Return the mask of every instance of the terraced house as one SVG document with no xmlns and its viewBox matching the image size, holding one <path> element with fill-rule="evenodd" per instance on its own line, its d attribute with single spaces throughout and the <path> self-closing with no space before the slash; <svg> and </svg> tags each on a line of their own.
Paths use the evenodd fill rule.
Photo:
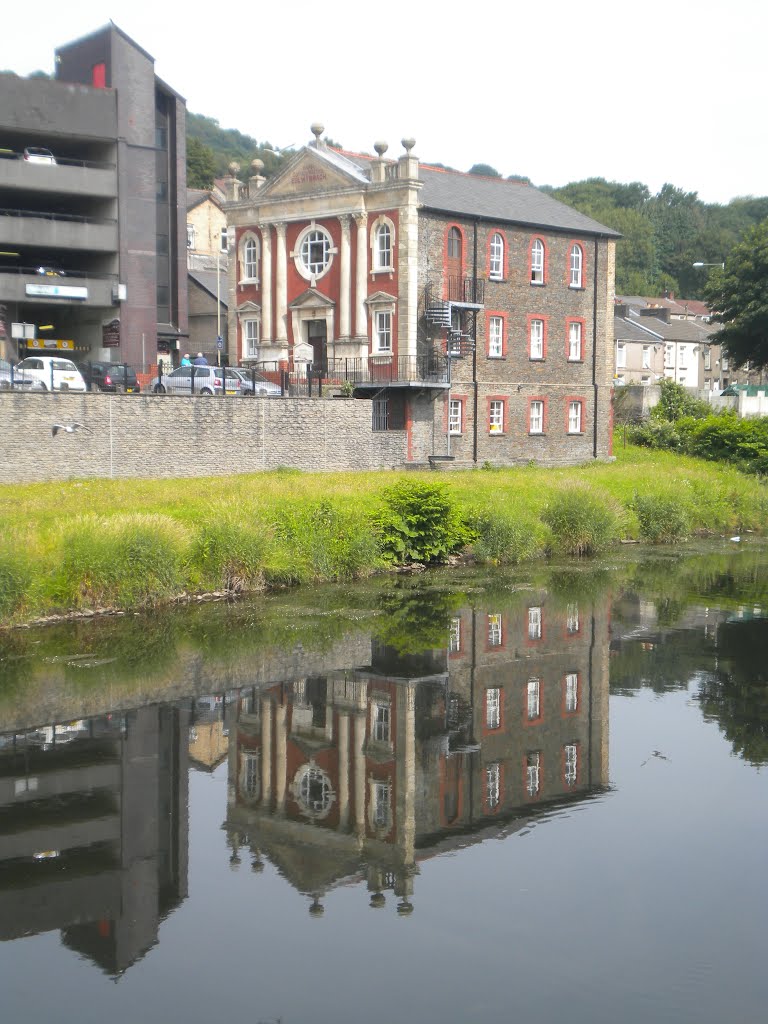
<svg viewBox="0 0 768 1024">
<path fill-rule="evenodd" d="M 569 464 L 609 456 L 613 373 L 614 246 L 618 234 L 521 181 L 477 176 L 420 164 L 409 138 L 398 160 L 386 159 L 387 144 L 375 143 L 376 157 L 331 149 L 322 139 L 323 126 L 312 125 L 315 140 L 299 150 L 278 176 L 266 181 L 256 160 L 246 181 L 240 180 L 236 164 L 226 180 L 228 237 L 232 249 L 229 276 L 229 351 L 268 370 L 306 373 L 328 389 L 350 381 L 357 399 L 370 399 L 373 430 L 407 432 L 406 460 L 416 464 L 441 461 L 456 467 L 527 462 Z"/>
</svg>

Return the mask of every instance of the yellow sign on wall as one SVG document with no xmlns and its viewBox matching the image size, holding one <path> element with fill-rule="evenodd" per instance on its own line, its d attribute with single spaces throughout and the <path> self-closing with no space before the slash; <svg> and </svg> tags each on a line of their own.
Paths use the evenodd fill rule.
<svg viewBox="0 0 768 1024">
<path fill-rule="evenodd" d="M 27 343 L 27 347 L 31 349 L 56 350 L 61 350 L 74 351 L 75 347 L 74 340 L 67 340 L 47 338 L 30 339 Z"/>
</svg>

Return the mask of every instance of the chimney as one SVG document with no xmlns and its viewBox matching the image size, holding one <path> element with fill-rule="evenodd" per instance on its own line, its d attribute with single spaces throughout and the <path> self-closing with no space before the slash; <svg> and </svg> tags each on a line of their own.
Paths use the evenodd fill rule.
<svg viewBox="0 0 768 1024">
<path fill-rule="evenodd" d="M 614 308 L 614 316 L 621 318 L 626 318 L 629 314 L 629 305 L 624 303 L 615 303 Z"/>
<path fill-rule="evenodd" d="M 667 323 L 670 323 L 670 310 L 666 307 L 655 306 L 651 307 L 641 308 L 639 311 L 641 317 L 653 317 L 661 320 Z"/>
</svg>

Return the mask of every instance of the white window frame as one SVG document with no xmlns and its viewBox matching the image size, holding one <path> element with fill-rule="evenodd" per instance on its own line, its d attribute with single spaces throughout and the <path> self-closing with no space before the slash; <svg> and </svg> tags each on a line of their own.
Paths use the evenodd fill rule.
<svg viewBox="0 0 768 1024">
<path fill-rule="evenodd" d="M 530 402 L 529 415 L 529 434 L 543 434 L 544 430 L 544 403 L 541 399 Z"/>
<path fill-rule="evenodd" d="M 617 386 L 621 386 L 625 385 L 625 377 L 622 373 L 622 375 L 617 375 L 615 382 Z"/>
<path fill-rule="evenodd" d="M 488 358 L 503 358 L 503 340 L 504 320 L 503 316 L 489 316 L 488 331 L 489 329 L 488 350 Z"/>
<path fill-rule="evenodd" d="M 679 345 L 678 356 L 679 356 L 678 363 L 678 369 L 687 369 L 687 363 L 688 349 L 687 345 L 683 344 Z"/>
<path fill-rule="evenodd" d="M 486 688 L 485 692 L 486 716 L 486 728 L 490 730 L 500 728 L 501 722 L 501 688 Z"/>
<path fill-rule="evenodd" d="M 392 310 L 375 310 L 374 315 L 373 346 L 373 353 L 390 355 L 392 351 Z"/>
<path fill-rule="evenodd" d="M 665 369 L 670 369 L 674 368 L 674 345 L 668 342 L 665 346 L 665 364 L 664 362 Z"/>
<path fill-rule="evenodd" d="M 571 321 L 569 324 L 569 338 L 568 361 L 581 361 L 582 357 L 582 323 L 579 321 Z"/>
<path fill-rule="evenodd" d="M 502 617 L 501 613 L 492 613 L 487 615 L 488 635 L 488 643 L 489 647 L 496 647 L 501 646 L 503 641 L 502 626 Z"/>
<path fill-rule="evenodd" d="M 307 280 L 312 285 L 327 274 L 333 264 L 334 258 L 338 251 L 329 232 L 322 226 L 313 221 L 298 236 L 295 247 L 291 254 L 297 271 L 303 279 Z M 318 259 L 318 254 L 322 254 L 322 259 Z"/>
<path fill-rule="evenodd" d="M 489 406 L 489 434 L 500 434 L 504 433 L 504 401 L 495 399 L 490 401 Z"/>
<path fill-rule="evenodd" d="M 544 285 L 545 249 L 544 244 L 542 240 L 537 238 L 531 243 L 530 258 L 531 263 L 530 278 L 530 283 L 536 285 Z"/>
<path fill-rule="evenodd" d="M 529 358 L 532 360 L 543 360 L 544 356 L 544 319 L 534 318 L 530 320 L 529 331 Z"/>
<path fill-rule="evenodd" d="M 494 232 L 490 241 L 490 260 L 489 275 L 491 280 L 503 280 L 504 262 L 504 240 L 503 235 L 499 232 Z"/>
<path fill-rule="evenodd" d="M 578 709 L 578 673 L 572 672 L 565 675 L 565 683 L 564 708 L 566 713 L 575 713 Z"/>
<path fill-rule="evenodd" d="M 576 743 L 564 744 L 564 780 L 567 786 L 571 786 L 576 783 L 578 775 L 578 747 Z"/>
<path fill-rule="evenodd" d="M 526 789 L 528 796 L 532 797 L 538 794 L 540 786 L 541 753 L 537 751 L 526 753 Z"/>
<path fill-rule="evenodd" d="M 228 251 L 228 229 L 225 225 L 221 230 L 219 234 L 219 246 L 220 252 L 225 253 Z"/>
<path fill-rule="evenodd" d="M 535 641 L 542 639 L 542 610 L 541 606 L 530 606 L 528 609 L 528 640 Z"/>
<path fill-rule="evenodd" d="M 487 764 L 485 769 L 486 783 L 486 798 L 485 802 L 488 809 L 492 810 L 498 807 L 500 800 L 500 779 L 501 775 L 499 762 L 492 762 Z"/>
<path fill-rule="evenodd" d="M 642 345 L 642 369 L 651 369 L 651 345 Z"/>
<path fill-rule="evenodd" d="M 617 342 L 616 351 L 616 364 L 617 368 L 626 368 L 627 363 L 626 356 L 626 344 L 622 342 Z"/>
<path fill-rule="evenodd" d="M 461 617 L 452 617 L 449 628 L 449 653 L 460 653 L 461 649 Z"/>
<path fill-rule="evenodd" d="M 568 415 L 568 434 L 580 434 L 582 431 L 582 403 L 579 399 L 569 402 Z"/>
<path fill-rule="evenodd" d="M 393 256 L 395 235 L 393 223 L 387 218 L 380 217 L 375 223 L 372 230 L 372 264 L 373 272 L 392 272 L 394 268 Z"/>
<path fill-rule="evenodd" d="M 193 251 L 196 247 L 196 230 L 195 225 L 191 223 L 187 223 L 187 248 Z"/>
<path fill-rule="evenodd" d="M 569 635 L 572 635 L 579 632 L 580 627 L 579 608 L 577 603 L 574 602 L 568 603 L 566 611 L 566 630 Z"/>
<path fill-rule="evenodd" d="M 532 677 L 528 679 L 526 691 L 527 695 L 527 715 L 528 721 L 533 721 L 541 717 L 541 683 L 539 678 Z"/>
<path fill-rule="evenodd" d="M 650 376 L 646 375 L 641 376 L 641 385 L 646 387 L 650 386 L 651 382 Z"/>
<path fill-rule="evenodd" d="M 580 245 L 575 244 L 571 247 L 570 254 L 570 283 L 568 287 L 578 289 L 582 288 L 583 252 Z"/>
<path fill-rule="evenodd" d="M 461 435 L 463 432 L 463 402 L 458 399 L 450 399 L 449 404 L 449 433 L 452 435 Z"/>
<path fill-rule="evenodd" d="M 723 355 L 721 358 L 721 370 L 727 372 L 730 368 L 729 360 L 728 356 Z"/>
<path fill-rule="evenodd" d="M 242 320 L 243 358 L 257 358 L 260 341 L 260 322 L 258 318 L 249 317 Z"/>
<path fill-rule="evenodd" d="M 371 732 L 374 742 L 383 743 L 391 743 L 391 706 L 389 702 L 385 700 L 377 700 L 371 704 Z"/>
<path fill-rule="evenodd" d="M 711 350 L 708 348 L 704 350 L 703 356 L 703 360 L 704 370 L 709 371 L 711 370 Z"/>
<path fill-rule="evenodd" d="M 259 240 L 254 233 L 249 232 L 241 238 L 239 246 L 240 266 L 241 277 L 239 283 L 258 284 L 258 279 L 261 249 Z M 253 255 L 254 259 L 249 259 L 249 255 Z M 251 250 L 251 246 L 256 247 Z"/>
</svg>

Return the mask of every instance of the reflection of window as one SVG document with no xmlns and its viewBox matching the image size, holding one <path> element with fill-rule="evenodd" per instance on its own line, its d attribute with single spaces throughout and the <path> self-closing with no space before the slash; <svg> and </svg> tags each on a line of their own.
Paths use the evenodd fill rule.
<svg viewBox="0 0 768 1024">
<path fill-rule="evenodd" d="M 580 625 L 579 622 L 579 609 L 577 603 L 569 603 L 567 606 L 566 629 L 568 634 L 574 634 L 579 632 Z"/>
<path fill-rule="evenodd" d="M 540 680 L 537 678 L 529 678 L 527 685 L 527 716 L 529 720 L 534 720 L 540 717 Z"/>
<path fill-rule="evenodd" d="M 565 699 L 564 704 L 566 713 L 575 713 L 578 709 L 578 673 L 567 673 L 565 679 Z"/>
<path fill-rule="evenodd" d="M 567 786 L 571 786 L 575 784 L 577 780 L 578 768 L 578 750 L 576 744 L 567 744 L 564 748 L 564 780 Z"/>
<path fill-rule="evenodd" d="M 491 729 L 498 729 L 500 726 L 500 700 L 501 690 L 498 688 L 489 688 L 485 690 L 486 710 L 486 728 Z"/>
<path fill-rule="evenodd" d="M 314 765 L 308 765 L 301 775 L 298 788 L 298 799 L 303 809 L 311 814 L 324 814 L 329 810 L 334 795 L 329 777 L 320 769 Z"/>
<path fill-rule="evenodd" d="M 375 741 L 382 742 L 390 742 L 390 704 L 382 702 L 374 704 L 372 708 L 373 724 L 373 737 Z"/>
<path fill-rule="evenodd" d="M 387 783 L 376 782 L 374 785 L 374 801 L 373 799 L 374 824 L 377 829 L 383 829 L 388 828 L 390 821 L 391 786 Z"/>
<path fill-rule="evenodd" d="M 542 633 L 542 611 L 541 607 L 528 607 L 528 640 L 537 640 L 541 639 Z"/>
<path fill-rule="evenodd" d="M 449 653 L 459 653 L 461 650 L 461 618 L 455 617 L 451 619 L 449 635 Z"/>
<path fill-rule="evenodd" d="M 248 798 L 252 799 L 257 796 L 259 784 L 259 761 L 258 754 L 248 753 L 243 754 L 242 795 Z"/>
<path fill-rule="evenodd" d="M 502 643 L 502 619 L 501 614 L 496 613 L 488 615 L 488 646 L 500 646 Z"/>
<path fill-rule="evenodd" d="M 490 810 L 494 809 L 499 806 L 500 794 L 500 764 L 497 762 L 486 765 L 486 789 L 485 800 L 486 808 Z"/>
<path fill-rule="evenodd" d="M 534 796 L 538 794 L 540 786 L 540 777 L 541 755 L 539 751 L 526 754 L 526 791 L 529 796 Z"/>
</svg>

